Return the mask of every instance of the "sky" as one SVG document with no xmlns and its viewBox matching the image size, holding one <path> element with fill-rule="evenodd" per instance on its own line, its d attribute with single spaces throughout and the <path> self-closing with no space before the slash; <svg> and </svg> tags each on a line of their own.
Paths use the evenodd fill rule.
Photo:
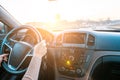
<svg viewBox="0 0 120 80">
<path fill-rule="evenodd" d="M 59 15 L 60 19 L 65 20 L 71 20 L 69 21 L 78 20 L 103 20 L 108 18 L 113 19 L 120 19 L 120 0 L 58 0 L 54 1 L 42 0 L 0 0 L 0 5 L 1 5 L 7 9 L 13 16 L 21 22 L 39 21 L 44 22 L 55 22 L 56 19 L 55 18 L 56 15 Z"/>
</svg>

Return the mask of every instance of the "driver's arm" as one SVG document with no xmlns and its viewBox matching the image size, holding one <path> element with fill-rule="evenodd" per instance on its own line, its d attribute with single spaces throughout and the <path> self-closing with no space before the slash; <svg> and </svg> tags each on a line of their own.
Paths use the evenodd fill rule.
<svg viewBox="0 0 120 80">
<path fill-rule="evenodd" d="M 47 50 L 46 46 L 45 41 L 42 41 L 39 43 L 34 47 L 33 56 L 30 63 L 28 68 L 25 74 L 26 75 L 24 75 L 22 80 L 38 80 L 38 77 L 40 69 L 42 58 L 45 54 L 46 54 Z"/>
</svg>

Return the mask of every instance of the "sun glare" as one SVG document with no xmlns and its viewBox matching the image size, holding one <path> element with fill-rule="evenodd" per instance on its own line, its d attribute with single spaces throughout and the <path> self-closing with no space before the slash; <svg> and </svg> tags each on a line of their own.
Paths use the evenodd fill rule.
<svg viewBox="0 0 120 80">
<path fill-rule="evenodd" d="M 120 18 L 120 13 L 119 9 L 120 7 L 119 3 L 120 1 L 118 0 L 4 0 L 0 2 L 0 4 L 4 6 L 8 11 L 20 21 L 25 22 L 23 23 L 28 22 L 35 21 L 51 23 L 55 23 L 60 20 L 81 20 L 79 19 L 85 20 L 89 19 L 92 20 L 105 19 L 109 17 L 109 18 L 114 19 Z M 59 18 L 56 18 L 57 15 L 59 15 Z M 30 4 L 25 4 L 28 3 Z"/>
<path fill-rule="evenodd" d="M 59 5 L 58 10 L 59 8 L 59 13 L 60 13 L 62 18 L 65 19 L 71 20 L 82 19 L 86 19 L 84 20 L 89 19 L 94 20 L 101 19 L 105 19 L 109 17 L 112 19 L 118 18 L 120 17 L 119 13 L 120 15 L 120 11 L 118 11 L 119 6 L 120 8 L 119 3 L 120 1 L 118 0 L 59 0 Z"/>
</svg>

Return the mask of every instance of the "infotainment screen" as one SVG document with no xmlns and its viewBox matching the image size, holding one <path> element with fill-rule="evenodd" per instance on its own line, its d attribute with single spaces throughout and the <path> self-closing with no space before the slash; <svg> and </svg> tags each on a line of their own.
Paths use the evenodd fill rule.
<svg viewBox="0 0 120 80">
<path fill-rule="evenodd" d="M 71 43 L 76 44 L 85 44 L 86 34 L 87 33 L 65 33 L 63 39 L 63 43 L 70 43 L 73 44 Z"/>
</svg>

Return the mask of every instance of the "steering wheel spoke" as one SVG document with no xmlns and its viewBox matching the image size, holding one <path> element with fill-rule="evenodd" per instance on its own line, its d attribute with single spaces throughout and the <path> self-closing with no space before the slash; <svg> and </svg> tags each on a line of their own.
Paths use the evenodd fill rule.
<svg viewBox="0 0 120 80">
<path fill-rule="evenodd" d="M 20 42 L 14 39 L 10 38 L 10 40 L 9 38 L 10 42 L 11 42 L 15 43 Z"/>
<path fill-rule="evenodd" d="M 9 49 L 11 54 L 12 51 L 12 48 L 8 43 L 4 43 L 6 47 L 7 46 Z"/>
</svg>

